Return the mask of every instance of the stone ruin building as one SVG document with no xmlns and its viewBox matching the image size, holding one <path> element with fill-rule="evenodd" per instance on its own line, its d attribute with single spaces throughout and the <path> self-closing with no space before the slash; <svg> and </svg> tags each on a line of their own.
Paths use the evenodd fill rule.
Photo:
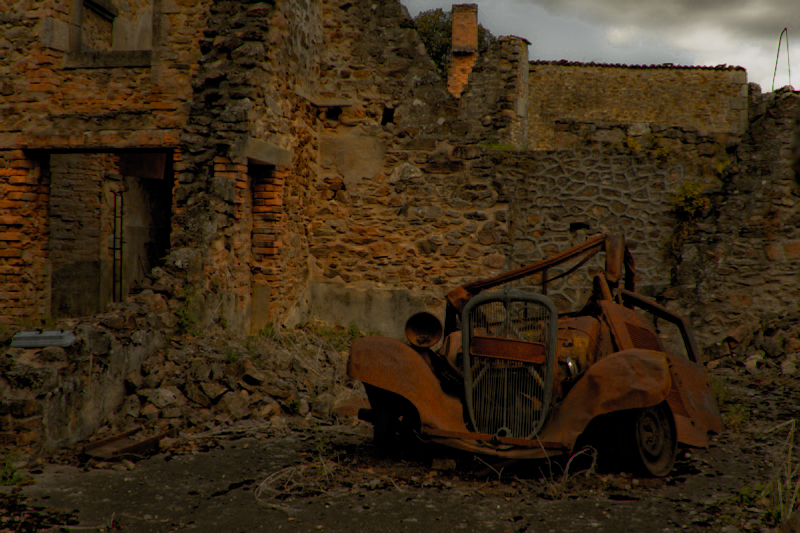
<svg viewBox="0 0 800 533">
<path fill-rule="evenodd" d="M 330 0 L 0 0 L 0 321 L 7 332 L 67 321 L 87 350 L 108 355 L 104 378 L 87 390 L 81 378 L 62 382 L 47 393 L 43 433 L 30 433 L 50 445 L 82 439 L 121 399 L 121 379 L 162 345 L 183 320 L 250 335 L 272 324 L 292 327 L 312 319 L 400 336 L 404 318 L 422 308 L 441 314 L 442 296 L 454 286 L 523 265 L 600 233 L 623 228 L 635 254 L 643 292 L 690 316 L 708 353 L 723 354 L 757 341 L 761 350 L 799 350 L 800 215 L 790 153 L 800 98 L 790 87 L 764 95 L 740 67 L 635 66 L 528 60 L 530 42 L 515 36 L 500 37 L 483 55 L 477 52 L 477 6 L 454 5 L 453 61 L 445 81 L 427 56 L 406 9 L 398 1 Z M 675 197 L 689 183 L 710 202 L 674 251 Z M 563 284 L 552 296 L 563 306 L 585 300 L 585 284 Z M 14 421 L 43 410 L 24 401 L 0 429 L 21 438 Z M 0 380 L 3 395 L 23 394 L 6 380 Z"/>
</svg>

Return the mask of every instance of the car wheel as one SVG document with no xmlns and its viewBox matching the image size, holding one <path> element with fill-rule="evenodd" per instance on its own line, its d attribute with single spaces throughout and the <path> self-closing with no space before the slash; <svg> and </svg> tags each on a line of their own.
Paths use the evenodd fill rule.
<svg viewBox="0 0 800 533">
<path fill-rule="evenodd" d="M 677 442 L 675 424 L 672 414 L 667 404 L 664 402 L 656 406 L 631 410 L 627 418 L 623 432 L 625 456 L 634 461 L 633 467 L 642 473 L 658 477 L 666 476 L 672 469 L 677 453 Z"/>
</svg>

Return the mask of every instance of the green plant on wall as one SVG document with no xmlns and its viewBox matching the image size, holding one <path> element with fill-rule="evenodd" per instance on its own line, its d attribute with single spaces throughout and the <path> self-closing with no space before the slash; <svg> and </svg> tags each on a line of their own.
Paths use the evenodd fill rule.
<svg viewBox="0 0 800 533">
<path fill-rule="evenodd" d="M 643 147 L 639 140 L 634 137 L 626 136 L 625 140 L 625 144 L 628 150 L 632 153 L 637 153 L 642 151 Z"/>
<path fill-rule="evenodd" d="M 725 172 L 732 164 L 729 158 L 725 157 L 716 161 L 714 164 L 714 169 L 717 175 L 721 177 L 725 174 Z"/>
<path fill-rule="evenodd" d="M 184 305 L 176 312 L 177 320 L 177 327 L 180 334 L 190 334 L 195 335 L 199 333 L 200 314 L 198 298 L 194 290 L 191 290 L 186 293 Z"/>
<path fill-rule="evenodd" d="M 480 143 L 480 147 L 485 150 L 500 151 L 511 151 L 516 150 L 514 146 L 509 144 L 491 143 Z"/>
<path fill-rule="evenodd" d="M 668 260 L 678 263 L 687 238 L 694 234 L 697 230 L 697 225 L 711 205 L 709 198 L 705 194 L 705 185 L 690 180 L 683 182 L 677 192 L 669 198 L 670 212 L 676 219 L 672 234 L 666 246 L 666 253 Z"/>
</svg>

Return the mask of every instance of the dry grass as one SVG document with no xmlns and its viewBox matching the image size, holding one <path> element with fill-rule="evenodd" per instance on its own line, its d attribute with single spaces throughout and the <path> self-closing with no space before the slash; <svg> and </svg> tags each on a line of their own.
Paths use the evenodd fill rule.
<svg viewBox="0 0 800 533">
<path fill-rule="evenodd" d="M 787 524 L 795 513 L 800 512 L 800 457 L 797 453 L 796 424 L 794 418 L 767 431 L 769 433 L 788 427 L 788 433 L 776 462 L 776 472 L 764 492 L 762 496 L 769 497 L 780 516 L 780 521 Z"/>
<path fill-rule="evenodd" d="M 292 330 L 277 330 L 269 326 L 256 335 L 244 340 L 242 349 L 247 352 L 257 366 L 285 381 L 290 390 L 303 391 L 310 401 L 316 400 L 318 404 L 328 405 L 324 415 L 331 416 L 335 407 L 353 398 L 365 398 L 363 386 L 346 375 L 346 365 L 350 345 L 354 339 L 363 335 L 356 327 L 311 325 Z"/>
</svg>

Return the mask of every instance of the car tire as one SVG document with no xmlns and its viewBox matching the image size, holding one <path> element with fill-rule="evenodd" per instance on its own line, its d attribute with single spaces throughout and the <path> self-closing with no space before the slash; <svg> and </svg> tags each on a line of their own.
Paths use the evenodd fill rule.
<svg viewBox="0 0 800 533">
<path fill-rule="evenodd" d="M 660 477 L 668 475 L 673 467 L 677 453 L 677 435 L 673 415 L 666 401 L 656 406 L 631 410 L 627 412 L 623 420 L 621 435 L 623 440 L 622 445 L 623 457 L 627 460 L 634 471 L 646 475 Z"/>
</svg>

